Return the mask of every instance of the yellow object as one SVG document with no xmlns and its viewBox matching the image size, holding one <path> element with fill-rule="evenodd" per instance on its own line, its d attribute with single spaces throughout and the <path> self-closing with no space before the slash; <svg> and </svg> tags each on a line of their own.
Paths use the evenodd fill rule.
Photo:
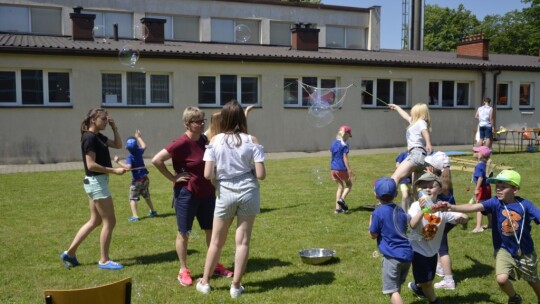
<svg viewBox="0 0 540 304">
<path fill-rule="evenodd" d="M 94 287 L 81 289 L 61 290 L 44 290 L 45 302 L 49 304 L 127 304 L 131 303 L 131 290 L 132 278 L 127 278 L 120 281 L 105 285 Z"/>
</svg>

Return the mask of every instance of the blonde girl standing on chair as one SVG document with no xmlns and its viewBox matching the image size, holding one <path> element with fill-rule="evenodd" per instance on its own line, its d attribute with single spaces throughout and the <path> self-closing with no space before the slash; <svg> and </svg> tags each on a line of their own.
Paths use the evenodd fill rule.
<svg viewBox="0 0 540 304">
<path fill-rule="evenodd" d="M 389 108 L 398 112 L 402 118 L 409 122 L 406 133 L 407 147 L 409 155 L 407 157 L 396 169 L 392 176 L 397 185 L 405 177 L 413 173 L 412 185 L 417 178 L 414 173 L 421 173 L 425 166 L 424 158 L 432 152 L 431 139 L 430 141 L 431 122 L 428 108 L 426 104 L 421 103 L 413 106 L 411 110 L 410 115 L 399 106 L 394 104 L 390 104 Z"/>
</svg>

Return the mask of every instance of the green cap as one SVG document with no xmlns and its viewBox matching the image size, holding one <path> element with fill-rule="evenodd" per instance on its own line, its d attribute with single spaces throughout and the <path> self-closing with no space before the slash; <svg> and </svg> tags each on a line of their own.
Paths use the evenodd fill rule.
<svg viewBox="0 0 540 304">
<path fill-rule="evenodd" d="M 492 178 L 488 178 L 487 181 L 489 183 L 504 182 L 510 184 L 515 187 L 520 188 L 521 181 L 521 177 L 519 173 L 513 170 L 502 170 L 496 177 Z"/>
</svg>

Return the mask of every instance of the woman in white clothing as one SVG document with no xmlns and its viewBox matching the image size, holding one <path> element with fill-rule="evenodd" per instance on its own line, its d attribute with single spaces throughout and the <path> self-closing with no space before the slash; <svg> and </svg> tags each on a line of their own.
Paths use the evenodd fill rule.
<svg viewBox="0 0 540 304">
<path fill-rule="evenodd" d="M 479 120 L 478 129 L 479 135 L 478 139 L 477 146 L 485 145 L 491 149 L 492 137 L 494 130 L 494 123 L 493 110 L 490 105 L 491 99 L 486 97 L 483 101 L 483 105 L 476 111 L 475 117 Z"/>
<path fill-rule="evenodd" d="M 263 180 L 266 175 L 264 163 L 264 153 L 263 148 L 254 136 L 247 134 L 247 124 L 245 114 L 241 106 L 237 101 L 233 100 L 225 105 L 221 112 L 221 133 L 214 136 L 204 154 L 205 168 L 204 177 L 210 180 L 217 179 L 217 195 L 211 240 L 207 255 L 203 277 L 198 282 L 196 287 L 199 292 L 208 294 L 210 290 L 209 280 L 216 266 L 227 237 L 228 231 L 236 215 L 237 216 L 235 266 L 233 279 L 230 290 L 231 297 L 236 298 L 245 291 L 241 283 L 241 279 L 245 271 L 248 259 L 251 234 L 256 215 L 260 212 L 260 196 L 258 179 Z"/>
</svg>

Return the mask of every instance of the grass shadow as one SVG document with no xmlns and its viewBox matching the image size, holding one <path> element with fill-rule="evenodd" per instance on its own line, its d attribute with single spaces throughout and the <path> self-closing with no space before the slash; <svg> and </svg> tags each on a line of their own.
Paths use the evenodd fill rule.
<svg viewBox="0 0 540 304">
<path fill-rule="evenodd" d="M 289 209 L 299 207 L 307 204 L 297 204 L 295 205 L 288 205 L 284 207 L 278 208 L 261 208 L 261 214 L 264 213 L 272 212 L 273 211 L 285 209 Z"/>
<path fill-rule="evenodd" d="M 135 257 L 129 260 L 135 261 L 131 263 L 133 264 L 131 265 L 138 264 L 153 264 L 167 262 L 173 262 L 178 260 L 178 256 L 176 252 L 176 250 L 170 250 L 170 251 L 153 254 L 140 256 Z M 199 252 L 196 250 L 189 250 L 188 248 L 188 255 L 190 255 Z M 130 265 L 129 263 L 125 263 L 125 265 Z"/>
<path fill-rule="evenodd" d="M 247 268 L 248 268 L 250 272 L 264 271 L 276 267 L 290 266 L 292 263 L 288 262 L 280 261 L 282 260 L 271 258 L 273 259 L 261 258 L 250 258 L 248 264 Z"/>
<path fill-rule="evenodd" d="M 322 285 L 328 285 L 335 281 L 335 275 L 333 272 L 323 271 L 319 271 L 321 272 L 309 273 L 305 272 L 303 273 L 287 274 L 289 275 L 280 278 L 257 282 L 253 284 L 250 284 L 250 292 L 259 293 L 275 290 L 277 288 L 303 288 L 311 286 Z"/>
<path fill-rule="evenodd" d="M 481 278 L 490 275 L 493 271 L 493 266 L 486 264 L 480 262 L 479 260 L 475 259 L 468 255 L 465 255 L 465 259 L 466 258 L 473 262 L 473 265 L 466 269 L 454 270 L 454 277 L 468 278 L 468 279 L 472 278 L 477 277 Z"/>
</svg>

